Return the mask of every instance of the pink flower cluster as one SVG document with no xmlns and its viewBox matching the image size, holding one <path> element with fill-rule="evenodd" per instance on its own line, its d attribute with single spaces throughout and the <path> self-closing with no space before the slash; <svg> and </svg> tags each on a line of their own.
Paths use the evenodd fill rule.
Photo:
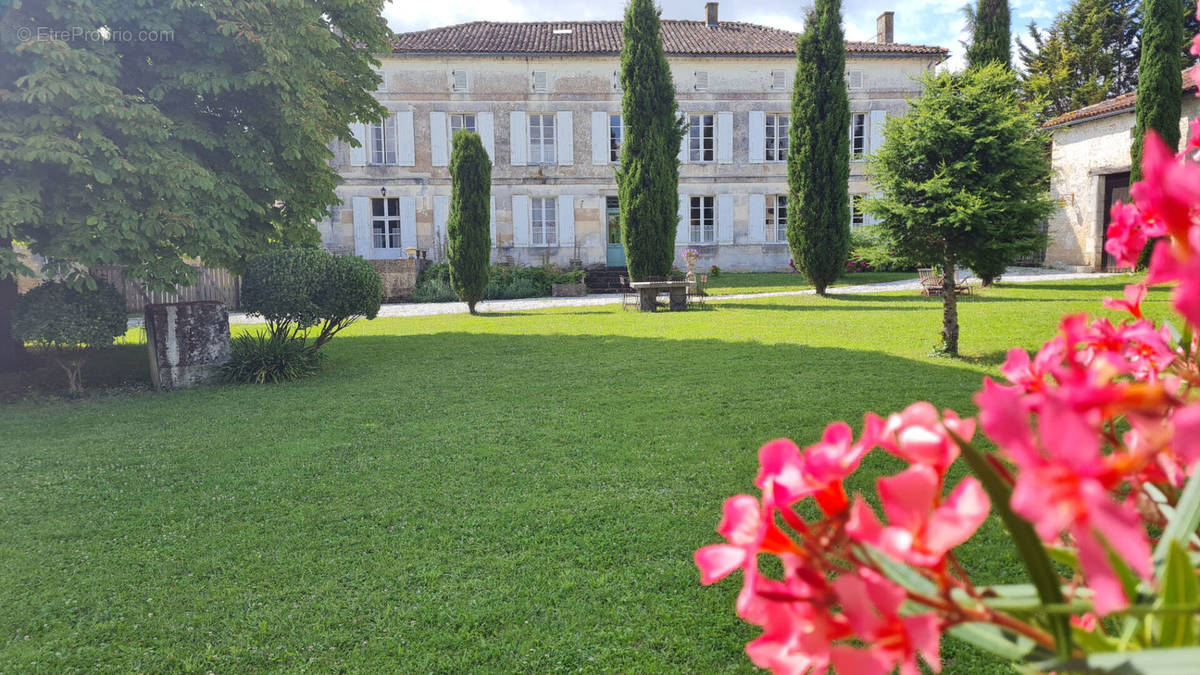
<svg viewBox="0 0 1200 675">
<path fill-rule="evenodd" d="M 1122 265 L 1134 266 L 1147 242 L 1157 239 L 1144 282 L 1127 286 L 1122 299 L 1105 298 L 1104 307 L 1129 315 L 1119 322 L 1070 314 L 1062 319 L 1057 335 L 1033 355 L 1014 348 L 1001 368 L 1007 384 L 987 378 L 976 398 L 978 418 L 964 418 L 921 401 L 884 419 L 868 413 L 858 438 L 844 422 L 829 424 L 820 441 L 802 450 L 784 438 L 761 447 L 756 482 L 762 498 L 742 494 L 728 499 L 718 531 L 727 542 L 702 548 L 694 556 L 704 584 L 711 584 L 740 569 L 744 581 L 736 604 L 738 616 L 764 630 L 745 650 L 756 665 L 783 673 L 823 672 L 831 665 L 840 673 L 919 673 L 918 656 L 938 672 L 940 634 L 960 622 L 989 622 L 1053 649 L 1055 639 L 1031 624 L 988 607 L 952 551 L 969 539 L 984 521 L 992 504 L 974 476 L 948 487 L 946 473 L 979 427 L 999 450 L 987 460 L 1012 489 L 1011 511 L 1029 522 L 1043 542 L 1075 551 L 1079 572 L 1062 581 L 1071 600 L 1091 605 L 1071 620 L 1079 631 L 1104 631 L 1098 618 L 1129 606 L 1121 567 L 1154 586 L 1149 525 L 1160 527 L 1169 504 L 1200 461 L 1200 329 L 1200 166 L 1188 159 L 1200 152 L 1200 121 L 1196 121 L 1185 152 L 1176 157 L 1153 131 L 1146 135 L 1141 180 L 1131 187 L 1133 204 L 1115 204 L 1106 249 Z M 875 480 L 883 519 L 862 495 L 848 495 L 843 483 L 876 448 L 906 461 L 904 471 Z M 1185 320 L 1183 338 L 1166 326 L 1157 326 L 1142 313 L 1148 286 L 1171 282 L 1170 306 Z M 908 566 L 934 584 L 937 593 L 922 594 L 889 578 L 880 556 Z M 779 564 L 759 568 L 762 555 L 777 557 Z M 1147 495 L 1167 495 L 1165 506 Z M 805 508 L 821 517 L 804 519 Z M 1200 36 L 1192 51 L 1200 56 Z"/>
</svg>

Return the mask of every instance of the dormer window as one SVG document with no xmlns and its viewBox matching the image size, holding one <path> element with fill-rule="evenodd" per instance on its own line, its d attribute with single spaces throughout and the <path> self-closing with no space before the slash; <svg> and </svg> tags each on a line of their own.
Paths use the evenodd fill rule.
<svg viewBox="0 0 1200 675">
<path fill-rule="evenodd" d="M 532 87 L 534 92 L 546 92 L 549 90 L 548 77 L 548 71 L 532 71 Z"/>
</svg>

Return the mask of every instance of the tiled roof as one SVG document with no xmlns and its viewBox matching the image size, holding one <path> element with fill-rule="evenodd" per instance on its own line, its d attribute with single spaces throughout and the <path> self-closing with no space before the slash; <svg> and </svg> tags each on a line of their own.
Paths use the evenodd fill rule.
<svg viewBox="0 0 1200 675">
<path fill-rule="evenodd" d="M 1136 103 L 1136 92 L 1129 92 L 1107 100 L 1066 113 L 1050 120 L 1043 124 L 1043 128 L 1050 128 L 1074 123 L 1127 110 L 1134 110 Z M 1183 71 L 1183 81 L 1182 94 L 1197 91 L 1197 86 L 1188 69 Z"/>
<path fill-rule="evenodd" d="M 393 53 L 522 54 L 618 54 L 623 47 L 622 21 L 558 22 L 488 22 L 480 21 L 395 35 Z M 735 22 L 721 22 L 713 29 L 702 21 L 662 20 L 661 35 L 667 54 L 690 55 L 794 55 L 797 33 L 754 24 Z M 946 56 L 948 49 L 934 46 L 848 41 L 845 46 L 848 53 L 854 54 Z"/>
</svg>

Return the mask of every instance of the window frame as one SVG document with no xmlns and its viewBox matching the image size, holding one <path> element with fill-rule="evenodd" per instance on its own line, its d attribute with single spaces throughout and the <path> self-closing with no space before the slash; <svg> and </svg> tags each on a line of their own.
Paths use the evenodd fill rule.
<svg viewBox="0 0 1200 675">
<path fill-rule="evenodd" d="M 689 199 L 689 210 L 688 214 L 689 222 L 689 242 L 695 244 L 716 244 L 716 229 L 715 196 L 711 195 L 692 195 Z"/>
<path fill-rule="evenodd" d="M 864 112 L 853 112 L 851 116 L 850 141 L 850 147 L 851 161 L 864 161 L 867 156 L 868 150 L 867 146 L 868 114 Z M 860 149 L 856 150 L 856 142 L 858 143 Z"/>
<path fill-rule="evenodd" d="M 447 119 L 448 140 L 451 148 L 453 145 L 453 137 L 457 130 L 466 130 L 472 133 L 478 133 L 477 120 L 477 113 L 448 113 Z M 458 129 L 455 128 L 455 117 L 462 121 Z M 471 124 L 467 127 L 466 122 L 466 118 L 470 118 Z"/>
<path fill-rule="evenodd" d="M 787 243 L 787 194 L 767 194 L 764 200 L 764 230 L 766 241 L 770 243 Z M 782 210 L 782 219 L 779 217 Z"/>
<path fill-rule="evenodd" d="M 790 119 L 790 113 L 765 113 L 764 118 L 764 162 L 773 163 L 786 162 L 789 147 Z M 779 151 L 781 140 L 783 146 L 781 155 Z M 780 120 L 784 121 L 781 127 Z"/>
<path fill-rule="evenodd" d="M 554 247 L 558 245 L 558 228 L 557 197 L 530 197 L 530 246 L 539 247 Z"/>
<path fill-rule="evenodd" d="M 402 228 L 398 197 L 371 197 L 371 238 L 372 248 L 376 250 L 402 250 Z M 377 204 L 382 206 L 382 213 L 377 213 Z"/>
<path fill-rule="evenodd" d="M 397 123 L 397 116 L 392 113 L 381 122 L 368 124 L 369 150 L 367 160 L 368 165 L 379 166 L 392 166 L 398 164 L 398 150 L 396 145 Z"/>
<path fill-rule="evenodd" d="M 716 135 L 716 121 L 717 115 L 713 113 L 688 113 L 689 124 L 688 129 L 688 163 L 695 164 L 715 163 L 716 159 L 717 140 Z M 706 139 L 708 142 L 708 148 L 704 148 Z M 704 131 L 708 131 L 707 138 Z M 698 129 L 698 133 L 693 133 Z"/>
<path fill-rule="evenodd" d="M 528 113 L 526 125 L 527 129 L 528 165 L 557 165 L 557 145 L 556 140 L 557 128 L 556 115 L 552 113 Z M 538 131 L 535 145 L 535 120 Z M 547 138 L 547 128 L 549 132 Z"/>
<path fill-rule="evenodd" d="M 607 115 L 608 121 L 608 142 L 609 164 L 619 164 L 620 160 L 621 147 L 624 139 L 624 130 L 623 115 L 620 113 L 611 113 Z"/>
</svg>

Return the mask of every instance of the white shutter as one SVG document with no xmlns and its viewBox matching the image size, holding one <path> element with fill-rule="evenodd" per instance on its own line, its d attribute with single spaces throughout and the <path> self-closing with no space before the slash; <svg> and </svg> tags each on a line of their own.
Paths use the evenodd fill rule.
<svg viewBox="0 0 1200 675">
<path fill-rule="evenodd" d="M 574 244 L 574 228 L 575 224 L 574 201 L 574 195 L 560 195 L 557 202 L 558 230 L 558 241 L 560 247 L 572 247 Z"/>
<path fill-rule="evenodd" d="M 717 115 L 717 159 L 719 164 L 730 164 L 733 160 L 733 112 L 719 112 Z"/>
<path fill-rule="evenodd" d="M 597 166 L 610 164 L 609 145 L 609 136 L 608 113 L 594 110 L 591 114 L 592 140 L 592 163 Z"/>
<path fill-rule="evenodd" d="M 527 154 L 528 150 L 526 116 L 523 111 L 512 111 L 510 115 L 510 142 L 511 146 L 510 165 L 515 166 L 523 166 L 527 164 Z"/>
<path fill-rule="evenodd" d="M 447 196 L 433 196 L 433 207 L 434 229 L 435 238 L 441 242 L 444 247 L 447 243 L 448 235 L 447 223 L 450 198 Z"/>
<path fill-rule="evenodd" d="M 680 149 L 678 157 L 679 162 L 682 164 L 687 162 L 687 153 L 689 137 L 689 129 L 685 126 L 684 134 L 681 140 Z M 680 112 L 681 121 L 686 122 L 689 118 L 687 114 Z"/>
<path fill-rule="evenodd" d="M 449 152 L 447 145 L 448 137 L 446 112 L 430 112 L 430 134 L 431 162 L 433 166 L 448 166 Z"/>
<path fill-rule="evenodd" d="M 416 199 L 413 197 L 399 197 L 399 204 L 400 211 L 401 247 L 413 246 L 417 246 L 416 225 Z"/>
<path fill-rule="evenodd" d="M 530 243 L 531 224 L 530 219 L 530 206 L 529 197 L 525 195 L 513 195 L 512 201 L 513 243 L 514 247 L 528 247 Z"/>
<path fill-rule="evenodd" d="M 873 155 L 882 145 L 884 141 L 884 126 L 887 115 L 886 111 L 880 110 L 874 110 L 870 112 L 870 123 L 869 152 Z"/>
<path fill-rule="evenodd" d="M 365 166 L 367 162 L 367 129 L 365 124 L 361 123 L 351 123 L 350 128 L 355 139 L 359 142 L 359 147 L 350 147 L 349 161 L 351 166 Z"/>
<path fill-rule="evenodd" d="M 488 155 L 491 162 L 495 164 L 494 145 L 494 118 L 492 112 L 479 112 L 476 117 L 477 130 L 481 137 L 481 141 Z"/>
<path fill-rule="evenodd" d="M 366 197 L 353 197 L 351 201 L 352 207 L 355 254 L 361 257 L 371 259 L 372 235 L 370 221 L 370 199 Z"/>
<path fill-rule="evenodd" d="M 765 160 L 765 115 L 764 111 L 750 111 L 748 119 L 749 128 L 748 129 L 748 161 L 751 163 L 763 163 Z"/>
<path fill-rule="evenodd" d="M 572 111 L 559 111 L 556 116 L 556 137 L 557 165 L 568 166 L 573 165 L 573 134 Z"/>
<path fill-rule="evenodd" d="M 690 209 L 690 196 L 681 192 L 679 195 L 679 205 L 678 220 L 676 236 L 676 247 L 686 247 L 690 241 L 690 224 L 688 216 Z"/>
<path fill-rule="evenodd" d="M 761 194 L 750 194 L 748 197 L 749 201 L 748 218 L 748 235 L 750 243 L 763 243 L 766 241 L 765 232 L 765 196 Z"/>
<path fill-rule="evenodd" d="M 497 220 L 496 209 L 496 200 L 493 194 L 490 198 L 490 214 L 489 223 L 490 247 L 495 247 L 497 238 L 496 225 Z"/>
<path fill-rule="evenodd" d="M 397 164 L 401 166 L 415 166 L 415 158 L 413 111 L 400 111 L 395 114 L 397 149 Z"/>
<path fill-rule="evenodd" d="M 719 244 L 732 244 L 734 240 L 733 223 L 733 194 L 719 194 L 716 199 L 717 213 L 717 239 Z"/>
</svg>

